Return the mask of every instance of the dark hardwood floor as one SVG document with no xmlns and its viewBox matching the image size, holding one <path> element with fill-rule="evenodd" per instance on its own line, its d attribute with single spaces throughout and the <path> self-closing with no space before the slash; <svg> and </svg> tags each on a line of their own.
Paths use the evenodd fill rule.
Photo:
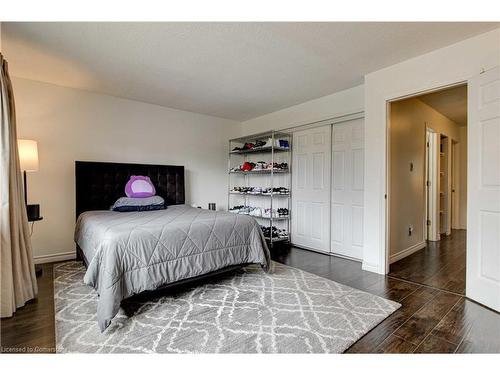
<svg viewBox="0 0 500 375">
<path fill-rule="evenodd" d="M 44 264 L 42 267 L 43 273 L 41 277 L 37 279 L 39 292 L 38 297 L 34 300 L 30 301 L 24 306 L 16 311 L 13 317 L 1 319 L 0 324 L 0 346 L 1 352 L 40 353 L 50 353 L 55 352 L 55 335 L 54 312 L 53 281 L 53 264 Z"/>
<path fill-rule="evenodd" d="M 433 242 L 428 242 L 425 248 L 416 252 L 411 255 L 396 262 L 391 265 L 389 276 L 415 282 L 456 293 L 463 295 L 465 294 L 466 260 L 466 230 L 453 230 L 451 235 L 443 238 L 441 241 Z"/>
<path fill-rule="evenodd" d="M 457 294 L 390 277 L 362 271 L 360 263 L 296 248 L 276 248 L 271 251 L 274 260 L 318 275 L 401 303 L 402 307 L 353 345 L 346 353 L 500 353 L 500 315 Z M 36 351 L 53 352 L 55 344 L 52 264 L 46 264 L 43 275 L 39 280 L 39 298 L 17 311 L 14 317 L 1 320 L 0 331 L 2 351 L 7 352 L 17 351 L 28 352 L 27 348 L 32 348 Z"/>
<path fill-rule="evenodd" d="M 296 248 L 287 249 L 273 249 L 273 259 L 349 286 L 402 303 L 402 307 L 353 345 L 346 353 L 500 353 L 500 314 L 495 312 L 454 293 L 387 276 L 380 275 L 361 270 L 361 263 Z"/>
</svg>

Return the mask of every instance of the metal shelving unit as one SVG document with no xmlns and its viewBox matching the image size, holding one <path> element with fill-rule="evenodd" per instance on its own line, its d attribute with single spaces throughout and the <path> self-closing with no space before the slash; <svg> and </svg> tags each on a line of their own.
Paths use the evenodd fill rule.
<svg viewBox="0 0 500 375">
<path fill-rule="evenodd" d="M 272 195 L 276 197 L 287 197 L 291 194 L 271 193 L 246 193 L 233 191 L 229 191 L 229 194 L 240 195 L 259 196 L 270 196 Z"/>
<path fill-rule="evenodd" d="M 265 237 L 272 249 L 273 243 L 289 241 L 290 231 L 291 201 L 291 160 L 292 138 L 290 133 L 275 131 L 270 131 L 229 140 L 228 177 L 228 209 L 238 205 L 257 207 L 263 209 L 270 209 L 270 215 L 252 216 L 262 225 L 286 230 L 287 237 Z M 277 163 L 288 163 L 288 169 L 270 169 L 243 171 L 233 169 L 247 162 L 261 162 L 273 165 Z M 272 189 L 278 187 L 284 187 L 288 188 L 288 193 L 258 193 L 233 191 L 234 186 L 243 186 L 248 187 L 252 186 Z M 266 142 L 266 146 L 249 149 L 235 150 L 235 148 L 242 148 L 247 143 L 254 143 L 258 141 Z M 272 217 L 273 209 L 288 208 L 288 215 Z M 284 140 L 288 142 L 289 147 L 283 147 L 278 145 L 279 140 Z"/>
<path fill-rule="evenodd" d="M 229 171 L 229 173 L 246 174 L 270 174 L 275 173 L 273 174 L 285 173 L 289 173 L 289 170 L 273 169 L 275 170 L 260 170 L 240 171 Z"/>
</svg>

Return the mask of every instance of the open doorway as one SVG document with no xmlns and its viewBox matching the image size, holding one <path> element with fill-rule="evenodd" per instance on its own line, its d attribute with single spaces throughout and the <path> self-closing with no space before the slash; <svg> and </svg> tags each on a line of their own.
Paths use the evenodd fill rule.
<svg viewBox="0 0 500 375">
<path fill-rule="evenodd" d="M 390 145 L 389 248 L 390 276 L 407 280 L 462 294 L 465 294 L 466 254 L 467 183 L 467 85 L 461 85 L 426 94 L 396 101 L 390 103 L 390 124 L 389 133 Z"/>
</svg>

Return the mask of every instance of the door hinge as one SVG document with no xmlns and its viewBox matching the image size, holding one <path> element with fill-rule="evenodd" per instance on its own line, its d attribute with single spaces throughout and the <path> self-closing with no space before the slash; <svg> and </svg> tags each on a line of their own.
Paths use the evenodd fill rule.
<svg viewBox="0 0 500 375">
<path fill-rule="evenodd" d="M 427 223 L 428 226 L 432 225 L 431 224 L 431 220 L 428 219 L 426 223 Z"/>
<path fill-rule="evenodd" d="M 426 182 L 426 186 L 430 187 L 428 186 L 430 186 L 430 182 L 428 179 Z"/>
<path fill-rule="evenodd" d="M 387 199 L 387 194 L 385 194 L 384 197 L 384 199 Z"/>
</svg>

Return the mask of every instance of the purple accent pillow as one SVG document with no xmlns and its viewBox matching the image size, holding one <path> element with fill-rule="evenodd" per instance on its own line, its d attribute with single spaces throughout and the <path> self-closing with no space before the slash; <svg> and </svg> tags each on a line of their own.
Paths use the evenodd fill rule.
<svg viewBox="0 0 500 375">
<path fill-rule="evenodd" d="M 145 176 L 138 176 L 132 175 L 127 183 L 125 187 L 125 193 L 127 197 L 134 198 L 145 198 L 155 196 L 156 192 L 155 188 L 149 177 Z"/>
</svg>

